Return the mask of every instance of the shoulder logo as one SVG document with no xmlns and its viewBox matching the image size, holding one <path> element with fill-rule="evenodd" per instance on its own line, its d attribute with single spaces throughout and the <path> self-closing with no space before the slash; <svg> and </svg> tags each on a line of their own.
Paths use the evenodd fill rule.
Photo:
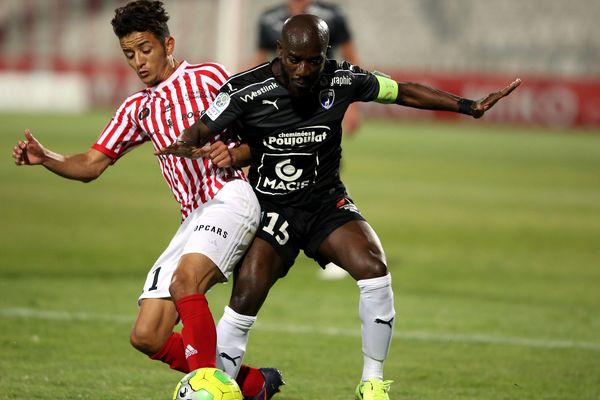
<svg viewBox="0 0 600 400">
<path fill-rule="evenodd" d="M 216 98 L 213 104 L 219 108 L 223 108 L 227 107 L 230 101 L 230 96 L 226 93 L 220 93 Z"/>
<path fill-rule="evenodd" d="M 215 121 L 227 107 L 230 103 L 230 98 L 229 94 L 220 92 L 214 101 L 209 107 L 206 111 L 206 115 L 208 115 L 211 120 Z"/>
<path fill-rule="evenodd" d="M 324 109 L 328 110 L 329 109 L 333 106 L 335 98 L 335 91 L 332 89 L 324 89 L 319 92 L 319 99 L 320 103 Z"/>
</svg>

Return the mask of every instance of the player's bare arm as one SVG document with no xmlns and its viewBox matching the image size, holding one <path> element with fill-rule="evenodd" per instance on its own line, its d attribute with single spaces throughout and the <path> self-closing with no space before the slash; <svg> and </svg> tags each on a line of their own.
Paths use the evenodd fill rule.
<svg viewBox="0 0 600 400">
<path fill-rule="evenodd" d="M 230 149 L 230 152 L 232 160 L 232 166 L 234 167 L 241 168 L 249 166 L 251 163 L 252 159 L 250 147 L 249 145 L 245 143 Z"/>
<path fill-rule="evenodd" d="M 492 93 L 485 97 L 475 102 L 473 106 L 472 114 L 471 114 L 474 118 L 478 118 L 482 117 L 484 113 L 496 104 L 502 98 L 507 96 L 521 84 L 521 79 L 518 78 L 510 84 L 503 89 L 497 92 Z"/>
<path fill-rule="evenodd" d="M 153 154 L 158 155 L 173 155 L 192 159 L 196 159 L 202 157 L 207 156 L 207 150 L 204 146 L 214 134 L 199 118 L 179 136 L 176 142 L 171 145 L 158 150 Z"/>
<path fill-rule="evenodd" d="M 396 82 L 384 77 L 378 77 L 380 88 L 380 94 L 377 100 L 383 102 L 391 102 L 395 95 L 394 103 L 405 106 L 422 109 L 449 111 L 457 112 L 472 116 L 475 118 L 481 118 L 485 112 L 495 105 L 498 101 L 507 96 L 521 84 L 521 80 L 517 79 L 499 91 L 490 94 L 478 100 L 473 100 L 465 99 L 453 94 L 441 90 L 417 83 L 403 82 Z"/>
<path fill-rule="evenodd" d="M 54 173 L 65 178 L 88 182 L 93 180 L 100 176 L 108 166 L 112 163 L 112 159 L 101 152 L 92 148 L 86 152 L 66 156 L 52 151 L 44 147 L 32 134 L 29 130 L 25 130 L 25 139 L 18 142 L 13 149 L 12 156 L 16 165 L 42 165 L 49 170 Z"/>
<path fill-rule="evenodd" d="M 207 151 L 207 155 L 216 166 L 220 168 L 225 168 L 229 167 L 242 168 L 250 165 L 251 161 L 251 155 L 249 146 L 246 144 L 242 144 L 236 147 L 230 148 L 220 140 L 204 147 Z"/>
</svg>

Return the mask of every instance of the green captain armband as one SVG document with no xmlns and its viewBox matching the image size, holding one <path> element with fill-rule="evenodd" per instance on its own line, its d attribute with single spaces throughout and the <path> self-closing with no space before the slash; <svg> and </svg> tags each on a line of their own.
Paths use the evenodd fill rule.
<svg viewBox="0 0 600 400">
<path fill-rule="evenodd" d="M 376 78 L 379 84 L 379 91 L 375 101 L 379 103 L 387 104 L 394 103 L 398 96 L 398 83 L 392 79 L 388 76 L 376 71 L 372 73 Z"/>
</svg>

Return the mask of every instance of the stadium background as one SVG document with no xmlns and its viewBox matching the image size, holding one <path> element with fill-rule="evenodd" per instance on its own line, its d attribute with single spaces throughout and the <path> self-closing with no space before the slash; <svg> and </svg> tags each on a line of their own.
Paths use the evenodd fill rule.
<svg viewBox="0 0 600 400">
<path fill-rule="evenodd" d="M 600 144 L 599 125 L 600 37 L 598 1 L 513 1 L 438 0 L 372 1 L 339 1 L 348 14 L 362 63 L 402 79 L 429 82 L 468 96 L 480 96 L 521 76 L 525 84 L 482 120 L 392 107 L 364 107 L 368 118 L 355 136 L 345 139 L 343 176 L 355 201 L 381 237 L 394 278 L 398 324 L 385 372 L 394 382 L 392 399 L 444 399 L 595 400 L 600 398 Z M 87 150 L 125 95 L 142 87 L 124 61 L 109 23 L 115 7 L 125 2 L 94 0 L 1 0 L 0 5 L 0 146 L 3 152 L 0 176 L 0 399 L 167 399 L 180 376 L 131 349 L 128 338 L 142 279 L 177 227 L 179 214 L 148 146 L 134 151 L 89 186 L 51 176 L 42 168 L 16 168 L 8 154 L 24 128 L 30 128 L 45 145 L 64 154 Z M 273 289 L 252 334 L 247 360 L 255 365 L 281 367 L 288 382 L 280 400 L 352 398 L 362 360 L 356 311 L 357 289 L 352 279 L 330 282 L 318 280 L 314 264 L 302 256 L 291 273 Z M 190 61 L 219 60 L 235 71 L 249 64 L 253 53 L 256 17 L 272 0 L 166 0 L 179 57 Z M 227 301 L 230 285 L 219 286 L 210 295 L 216 319 Z"/>
<path fill-rule="evenodd" d="M 477 96 L 520 75 L 528 83 L 488 118 L 496 121 L 534 123 L 549 126 L 600 125 L 600 31 L 596 19 L 600 12 L 600 3 L 592 0 L 569 2 L 558 0 L 504 0 L 500 2 L 419 0 L 366 2 L 358 0 L 340 2 L 348 16 L 363 66 L 388 72 L 399 80 L 422 81 L 469 96 Z M 0 84 L 5 89 L 0 97 L 0 109 L 48 108 L 83 109 L 95 106 L 111 107 L 140 86 L 123 61 L 109 24 L 114 8 L 124 2 L 115 0 L 4 0 L 0 5 Z M 171 30 L 177 41 L 176 56 L 192 62 L 211 60 L 220 61 L 234 72 L 251 65 L 256 38 L 256 22 L 260 11 L 278 2 L 273 0 L 179 0 L 167 2 L 171 20 Z M 392 117 L 438 118 L 446 115 L 367 107 L 367 114 Z M 26 73 L 28 78 L 15 79 L 14 73 Z M 36 96 L 30 96 L 27 87 L 35 90 Z M 60 89 L 61 97 L 53 96 Z"/>
</svg>

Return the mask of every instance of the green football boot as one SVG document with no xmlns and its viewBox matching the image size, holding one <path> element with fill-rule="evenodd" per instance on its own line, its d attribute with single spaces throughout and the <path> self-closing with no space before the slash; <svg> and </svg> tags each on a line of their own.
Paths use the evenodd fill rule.
<svg viewBox="0 0 600 400">
<path fill-rule="evenodd" d="M 355 393 L 355 400 L 389 400 L 389 396 L 388 393 L 390 389 L 390 386 L 393 381 L 389 380 L 384 381 L 372 378 L 366 381 L 361 382 L 357 387 Z"/>
</svg>

